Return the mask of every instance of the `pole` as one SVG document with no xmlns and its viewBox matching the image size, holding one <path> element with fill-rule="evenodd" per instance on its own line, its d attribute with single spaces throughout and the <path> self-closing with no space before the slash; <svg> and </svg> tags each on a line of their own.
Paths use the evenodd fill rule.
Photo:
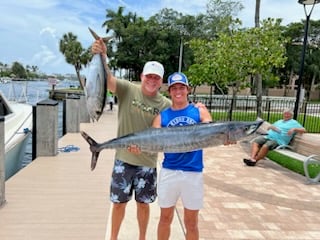
<svg viewBox="0 0 320 240">
<path fill-rule="evenodd" d="M 296 100 L 295 102 L 293 119 L 297 119 L 300 102 L 301 92 L 301 86 L 303 86 L 304 88 L 303 74 L 305 58 L 306 47 L 307 45 L 308 32 L 310 17 L 314 8 L 315 4 L 318 4 L 320 1 L 318 0 L 311 1 L 307 1 L 299 0 L 298 2 L 303 5 L 306 18 L 304 33 L 303 50 L 302 48 L 301 61 L 300 65 L 299 76 L 297 86 Z M 310 10 L 309 13 L 310 14 L 307 14 L 306 5 L 312 5 Z"/>
<path fill-rule="evenodd" d="M 303 73 L 304 69 L 305 55 L 307 43 L 308 33 L 309 24 L 310 16 L 311 14 L 307 15 L 306 14 L 306 19 L 304 33 L 303 49 L 302 50 L 300 67 L 299 74 L 298 82 L 297 87 L 296 99 L 294 109 L 294 114 L 293 118 L 296 119 L 298 119 L 297 118 L 299 107 L 300 102 L 301 86 L 303 86 Z"/>
<path fill-rule="evenodd" d="M 4 134 L 5 136 L 5 125 L 4 127 L 5 121 L 5 116 L 0 115 L 0 136 L 2 140 L 0 142 L 0 208 L 6 202 L 5 195 L 5 142 L 4 138 L 5 140 Z"/>
<path fill-rule="evenodd" d="M 182 68 L 182 64 L 183 50 L 183 41 L 181 36 L 180 41 L 180 50 L 179 54 L 180 52 L 179 57 L 179 67 L 178 72 L 181 72 Z"/>
</svg>

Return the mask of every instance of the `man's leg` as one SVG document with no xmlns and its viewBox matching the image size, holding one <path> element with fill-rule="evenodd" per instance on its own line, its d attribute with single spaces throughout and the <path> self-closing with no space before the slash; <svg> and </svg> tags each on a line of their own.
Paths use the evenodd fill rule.
<svg viewBox="0 0 320 240">
<path fill-rule="evenodd" d="M 135 198 L 137 205 L 137 217 L 139 228 L 139 240 L 146 240 L 147 226 L 148 226 L 150 211 L 149 203 L 153 202 L 156 198 L 157 194 L 156 192 L 157 180 L 157 172 L 156 168 L 151 168 L 143 166 L 137 166 L 135 170 L 135 177 L 133 181 L 134 183 L 135 194 Z M 142 185 L 140 183 L 142 179 L 147 184 Z"/>
<path fill-rule="evenodd" d="M 250 159 L 244 159 L 244 163 L 249 166 L 255 166 L 257 162 L 266 157 L 267 154 L 269 150 L 269 146 L 266 144 L 264 144 L 260 149 L 254 159 L 253 157 Z"/>
<path fill-rule="evenodd" d="M 157 232 L 158 236 L 158 240 L 168 240 L 170 236 L 171 229 L 171 225 L 174 215 L 174 207 L 169 207 L 171 208 L 161 208 L 161 212 L 159 221 L 158 226 Z"/>
<path fill-rule="evenodd" d="M 126 203 L 113 203 L 112 217 L 112 221 L 111 232 L 110 240 L 117 240 L 120 229 L 121 224 L 124 218 L 125 214 Z"/>
<path fill-rule="evenodd" d="M 252 142 L 251 147 L 251 154 L 250 158 L 244 158 L 243 160 L 246 165 L 251 166 L 255 166 L 256 162 L 257 156 L 259 153 L 261 149 L 261 145 L 260 143 L 262 139 L 260 138 L 259 140 L 259 138 L 257 139 L 256 140 Z"/>
<path fill-rule="evenodd" d="M 255 160 L 258 161 L 264 158 L 264 156 L 265 158 L 269 150 L 269 147 L 267 145 L 263 145 L 260 149 L 260 150 L 256 156 Z"/>
<path fill-rule="evenodd" d="M 190 210 L 185 208 L 184 211 L 184 221 L 186 229 L 186 240 L 198 240 L 199 238 L 198 220 L 198 216 L 199 210 Z"/>
<path fill-rule="evenodd" d="M 149 220 L 149 216 L 150 212 L 149 204 L 145 203 L 141 203 L 137 202 L 137 216 L 139 227 L 139 240 L 146 240 L 146 236 L 147 228 Z"/>
<path fill-rule="evenodd" d="M 251 158 L 252 160 L 256 160 L 256 157 L 258 153 L 260 150 L 260 145 L 258 143 L 254 142 L 253 141 L 251 148 Z"/>
</svg>

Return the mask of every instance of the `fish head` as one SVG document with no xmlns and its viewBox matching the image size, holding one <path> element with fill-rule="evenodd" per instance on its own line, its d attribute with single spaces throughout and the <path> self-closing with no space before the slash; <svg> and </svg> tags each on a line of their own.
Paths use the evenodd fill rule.
<svg viewBox="0 0 320 240">
<path fill-rule="evenodd" d="M 93 121 L 98 121 L 101 116 L 103 112 L 104 105 L 102 105 L 102 102 L 97 100 L 97 99 L 92 97 L 90 98 L 91 97 L 87 98 L 87 110 L 90 117 Z"/>
<path fill-rule="evenodd" d="M 245 138 L 251 135 L 256 132 L 256 131 L 261 125 L 264 121 L 257 121 L 245 122 L 247 121 L 240 122 L 234 121 L 236 122 L 230 122 L 230 124 L 228 126 L 229 131 L 228 129 L 229 136 L 228 136 L 231 141 L 237 141 L 241 139 Z"/>
<path fill-rule="evenodd" d="M 259 120 L 259 121 L 250 122 L 246 125 L 244 126 L 245 132 L 246 135 L 248 136 L 256 132 L 259 127 L 261 126 L 264 121 L 263 120 Z"/>
</svg>

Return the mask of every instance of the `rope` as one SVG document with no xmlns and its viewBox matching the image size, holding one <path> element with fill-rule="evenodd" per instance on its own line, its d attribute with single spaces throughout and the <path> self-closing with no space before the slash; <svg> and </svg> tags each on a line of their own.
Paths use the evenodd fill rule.
<svg viewBox="0 0 320 240">
<path fill-rule="evenodd" d="M 27 134 L 32 131 L 28 128 L 24 128 L 23 131 L 19 132 L 16 132 L 16 134 Z"/>
<path fill-rule="evenodd" d="M 73 145 L 67 145 L 67 146 L 59 148 L 58 147 L 58 152 L 75 152 L 80 150 L 80 148 Z"/>
</svg>

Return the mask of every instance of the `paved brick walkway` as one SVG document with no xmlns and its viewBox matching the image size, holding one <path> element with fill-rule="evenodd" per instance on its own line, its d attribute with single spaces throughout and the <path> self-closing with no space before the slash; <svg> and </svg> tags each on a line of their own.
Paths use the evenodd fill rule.
<svg viewBox="0 0 320 240">
<path fill-rule="evenodd" d="M 235 145 L 222 146 L 205 150 L 205 206 L 200 213 L 200 239 L 250 239 L 254 240 L 261 239 L 275 239 L 279 240 L 292 239 L 299 239 L 303 240 L 312 239 L 320 239 L 320 185 L 308 185 L 304 176 L 299 175 L 282 167 L 271 161 L 267 160 L 262 161 L 255 167 L 248 167 L 243 164 L 242 158 L 248 155 L 249 148 L 249 144 L 239 143 Z M 179 210 L 179 214 L 183 213 L 180 205 Z"/>
</svg>

